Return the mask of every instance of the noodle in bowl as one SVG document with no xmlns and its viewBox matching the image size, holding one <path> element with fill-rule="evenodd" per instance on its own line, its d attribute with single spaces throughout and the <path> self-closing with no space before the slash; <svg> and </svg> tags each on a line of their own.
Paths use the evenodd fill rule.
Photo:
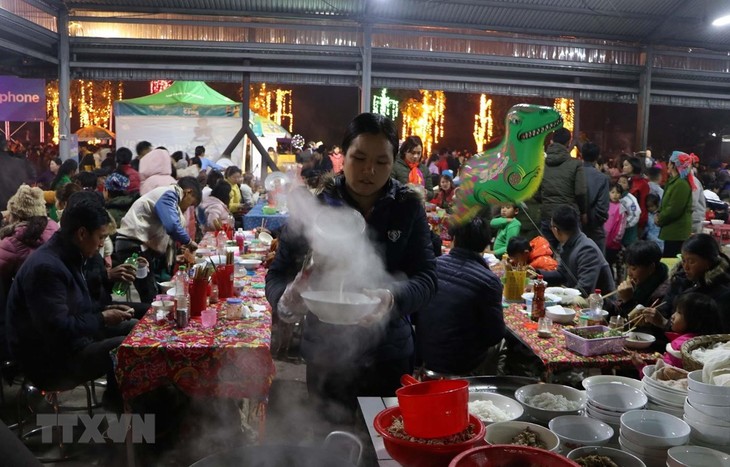
<svg viewBox="0 0 730 467">
<path fill-rule="evenodd" d="M 305 291 L 301 295 L 310 311 L 318 317 L 320 321 L 330 324 L 341 325 L 355 325 L 366 316 L 372 313 L 380 302 L 379 298 L 368 296 L 360 293 L 350 292 L 326 291 Z"/>
</svg>

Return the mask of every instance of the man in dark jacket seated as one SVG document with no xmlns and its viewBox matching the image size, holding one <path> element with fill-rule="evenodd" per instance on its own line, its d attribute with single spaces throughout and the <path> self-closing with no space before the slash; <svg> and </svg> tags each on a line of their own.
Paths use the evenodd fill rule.
<svg viewBox="0 0 730 467">
<path fill-rule="evenodd" d="M 80 192 L 72 195 L 61 219 L 62 227 L 52 238 L 29 257 L 19 271 L 9 293 L 7 308 L 9 346 L 13 357 L 20 362 L 27 376 L 42 389 L 70 385 L 97 378 L 106 372 L 108 383 L 105 399 L 119 395 L 109 351 L 119 346 L 134 324 L 131 310 L 111 307 L 101 312 L 95 312 L 83 273 L 83 267 L 88 258 L 97 255 L 107 235 L 108 216 L 101 202 Z"/>
<path fill-rule="evenodd" d="M 559 264 L 556 271 L 540 271 L 549 285 L 564 285 L 571 288 L 577 288 L 585 298 L 593 293 L 595 289 L 600 289 L 602 294 L 613 291 L 615 287 L 613 276 L 609 266 L 601 251 L 593 240 L 580 231 L 580 222 L 578 213 L 571 205 L 560 205 L 553 212 L 550 227 L 560 244 L 559 253 Z"/>
<path fill-rule="evenodd" d="M 499 279 L 489 268 L 481 254 L 490 241 L 489 220 L 478 216 L 466 224 L 452 227 L 449 232 L 453 239 L 453 247 L 448 255 L 437 258 L 438 289 L 436 295 L 424 309 L 418 313 L 416 321 L 416 341 L 425 368 L 434 372 L 456 375 L 469 375 L 488 374 L 486 369 L 492 367 L 492 375 L 496 369 L 496 356 L 489 352 L 490 348 L 501 342 L 505 335 L 505 327 L 502 311 L 502 285 Z"/>
</svg>

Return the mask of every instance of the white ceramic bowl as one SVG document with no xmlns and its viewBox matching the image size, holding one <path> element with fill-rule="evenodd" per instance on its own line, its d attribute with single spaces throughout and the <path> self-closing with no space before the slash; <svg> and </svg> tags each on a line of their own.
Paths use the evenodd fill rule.
<svg viewBox="0 0 730 467">
<path fill-rule="evenodd" d="M 648 401 L 647 396 L 641 391 L 635 388 L 624 385 L 617 385 L 609 383 L 591 385 L 586 391 L 587 396 L 592 405 L 602 409 L 617 412 L 625 412 L 631 410 L 637 410 L 643 408 Z"/>
<path fill-rule="evenodd" d="M 582 386 L 586 389 L 593 385 L 609 383 L 616 384 L 621 384 L 629 386 L 639 390 L 643 390 L 643 385 L 642 381 L 635 379 L 621 376 L 607 375 L 596 375 L 583 379 Z"/>
<path fill-rule="evenodd" d="M 374 311 L 380 300 L 363 294 L 350 292 L 324 291 L 305 291 L 301 295 L 310 311 L 318 317 L 321 321 L 329 324 L 344 325 L 355 325 L 363 318 Z"/>
<path fill-rule="evenodd" d="M 254 270 L 261 264 L 261 260 L 251 259 L 242 259 L 241 261 L 240 259 L 240 264 L 244 266 L 247 270 Z"/>
<path fill-rule="evenodd" d="M 549 307 L 545 312 L 547 317 L 551 319 L 554 323 L 568 324 L 572 323 L 576 314 L 574 310 L 557 305 Z"/>
<path fill-rule="evenodd" d="M 586 412 L 589 417 L 596 419 L 611 425 L 612 426 L 620 426 L 620 416 L 610 415 L 604 412 L 600 412 L 589 404 L 586 407 Z"/>
<path fill-rule="evenodd" d="M 692 390 L 688 392 L 688 396 L 693 404 L 696 402 L 699 404 L 724 407 L 730 409 L 730 394 L 726 395 L 709 394 Z M 696 406 L 696 404 L 695 407 L 700 408 Z"/>
<path fill-rule="evenodd" d="M 523 406 L 514 399 L 495 393 L 477 393 L 473 392 L 469 394 L 469 403 L 477 401 L 490 401 L 498 408 L 504 412 L 509 416 L 508 420 L 502 420 L 505 421 L 516 420 L 522 416 L 524 412 Z M 485 425 L 487 425 L 496 422 L 482 418 L 480 418 Z M 477 414 L 469 410 L 475 415 Z"/>
<path fill-rule="evenodd" d="M 581 295 L 581 292 L 577 289 L 572 288 L 556 287 L 548 287 L 545 291 L 549 294 L 555 295 L 565 299 L 569 300 Z"/>
<path fill-rule="evenodd" d="M 175 287 L 175 282 L 173 281 L 167 281 L 163 282 L 160 282 L 159 284 L 163 290 L 164 290 Z"/>
<path fill-rule="evenodd" d="M 634 332 L 630 332 L 626 337 L 625 343 L 626 347 L 633 349 L 644 349 L 649 347 L 656 341 L 656 337 L 650 334 L 646 333 Z"/>
<path fill-rule="evenodd" d="M 690 420 L 706 424 L 712 425 L 716 425 L 722 427 L 726 427 L 730 428 L 730 420 L 726 419 L 721 419 L 712 415 L 706 414 L 699 410 L 694 407 L 689 401 L 685 401 L 684 406 L 684 415 Z"/>
<path fill-rule="evenodd" d="M 606 444 L 613 437 L 614 433 L 613 429 L 608 425 L 598 420 L 592 418 L 576 415 L 558 416 L 549 422 L 549 429 L 557 435 L 561 442 L 561 451 L 574 449 L 585 446 L 601 446 Z"/>
<path fill-rule="evenodd" d="M 674 416 L 681 419 L 684 414 L 684 410 L 682 407 L 678 407 L 661 405 L 655 403 L 650 400 L 646 407 L 647 410 L 653 410 L 663 412 Z"/>
<path fill-rule="evenodd" d="M 667 386 L 658 381 L 651 378 L 651 377 L 655 371 L 655 365 L 646 365 L 642 370 L 644 377 L 642 381 L 659 389 L 663 391 L 672 392 L 679 394 L 687 395 L 687 391 L 680 389 Z"/>
<path fill-rule="evenodd" d="M 579 310 L 579 317 L 585 315 L 585 316 L 589 316 L 591 310 L 587 308 Z M 602 310 L 601 313 L 602 319 L 606 322 L 609 314 L 610 313 L 606 310 Z"/>
<path fill-rule="evenodd" d="M 621 433 L 630 441 L 645 447 L 670 447 L 685 444 L 689 438 L 691 429 L 689 425 L 681 419 L 662 412 L 646 410 L 635 410 L 622 414 L 621 419 Z"/>
<path fill-rule="evenodd" d="M 560 445 L 560 441 L 557 435 L 548 429 L 542 426 L 533 423 L 516 421 L 494 423 L 487 426 L 485 439 L 487 443 L 491 445 L 500 444 L 510 444 L 512 439 L 527 428 L 536 433 L 539 437 L 546 445 L 548 451 L 556 451 Z"/>
<path fill-rule="evenodd" d="M 730 396 L 730 387 L 713 385 L 703 382 L 703 370 L 697 370 L 689 373 L 688 378 L 689 389 L 695 392 L 713 395 L 724 396 Z"/>
<path fill-rule="evenodd" d="M 628 449 L 635 455 L 639 457 L 643 457 L 645 456 L 653 458 L 665 456 L 668 448 L 667 447 L 657 448 L 650 448 L 639 445 L 631 441 L 625 437 L 623 432 L 620 432 L 618 440 L 620 445 L 624 448 Z"/>
<path fill-rule="evenodd" d="M 711 224 L 716 225 L 722 225 L 726 222 L 720 219 L 712 219 L 710 220 Z"/>
<path fill-rule="evenodd" d="M 567 386 L 555 384 L 534 384 L 520 387 L 515 393 L 515 397 L 525 408 L 527 414 L 542 422 L 547 423 L 555 417 L 563 415 L 578 415 L 581 409 L 585 407 L 587 399 L 584 392 Z M 574 410 L 564 410 L 566 411 L 541 409 L 525 401 L 531 398 L 542 393 L 550 393 L 554 395 L 560 395 L 571 401 L 580 403 L 580 406 Z"/>
<path fill-rule="evenodd" d="M 703 403 L 699 401 L 701 394 L 693 391 L 689 391 L 687 400 L 694 408 L 703 413 L 710 416 L 727 420 L 730 420 L 730 406 L 721 406 Z"/>
<path fill-rule="evenodd" d="M 258 240 L 263 244 L 268 246 L 269 245 L 273 242 L 273 238 L 269 233 L 265 232 L 260 232 L 258 236 Z"/>
<path fill-rule="evenodd" d="M 567 458 L 571 460 L 576 460 L 586 456 L 595 455 L 608 457 L 614 461 L 614 463 L 622 467 L 646 467 L 644 463 L 635 456 L 626 452 L 617 449 L 602 447 L 581 447 L 568 453 Z"/>
<path fill-rule="evenodd" d="M 730 467 L 730 455 L 719 451 L 698 446 L 678 446 L 669 449 L 667 452 L 668 456 L 667 463 L 667 467 Z"/>
<path fill-rule="evenodd" d="M 686 394 L 680 394 L 673 392 L 663 390 L 655 386 L 646 383 L 643 390 L 650 399 L 655 403 L 659 405 L 666 405 L 672 407 L 681 407 L 684 403 L 687 396 Z"/>
<path fill-rule="evenodd" d="M 563 299 L 559 296 L 545 293 L 545 306 L 552 306 L 560 303 Z M 534 294 L 531 292 L 522 294 L 521 298 L 526 301 L 532 301 Z"/>
<path fill-rule="evenodd" d="M 730 444 L 730 427 L 722 427 L 692 420 L 686 414 L 683 418 L 686 423 L 691 426 L 693 438 L 694 437 L 711 444 L 724 445 Z"/>
</svg>

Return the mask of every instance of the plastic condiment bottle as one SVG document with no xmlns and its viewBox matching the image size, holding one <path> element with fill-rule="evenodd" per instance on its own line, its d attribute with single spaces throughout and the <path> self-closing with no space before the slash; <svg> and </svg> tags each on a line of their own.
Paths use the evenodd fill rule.
<svg viewBox="0 0 730 467">
<path fill-rule="evenodd" d="M 545 316 L 545 295 L 546 283 L 543 279 L 543 275 L 538 275 L 536 280 L 533 285 L 533 296 L 532 303 L 531 318 L 533 321 L 537 321 L 541 318 Z"/>
<path fill-rule="evenodd" d="M 589 309 L 589 316 L 588 325 L 598 325 L 602 324 L 603 320 L 602 315 L 603 305 L 604 301 L 601 295 L 601 289 L 595 289 L 594 293 L 589 296 L 587 301 Z"/>
<path fill-rule="evenodd" d="M 189 284 L 188 279 L 188 274 L 184 265 L 181 265 L 175 275 L 175 298 L 177 302 L 177 307 L 187 309 Z"/>
</svg>

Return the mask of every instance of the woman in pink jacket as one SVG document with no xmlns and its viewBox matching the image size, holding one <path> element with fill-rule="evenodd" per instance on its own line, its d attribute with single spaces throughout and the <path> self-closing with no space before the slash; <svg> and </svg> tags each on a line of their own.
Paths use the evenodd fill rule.
<svg viewBox="0 0 730 467">
<path fill-rule="evenodd" d="M 146 154 L 140 161 L 139 170 L 139 174 L 141 182 L 140 193 L 142 196 L 158 187 L 168 186 L 176 184 L 176 179 L 172 177 L 172 163 L 169 153 L 163 149 L 155 149 Z"/>
<path fill-rule="evenodd" d="M 230 200 L 231 185 L 224 180 L 220 180 L 212 190 L 210 195 L 198 206 L 198 222 L 205 231 L 216 231 L 216 221 L 221 224 L 228 220 L 230 213 L 228 209 L 228 205 Z"/>
<path fill-rule="evenodd" d="M 32 188 L 23 183 L 9 200 L 7 204 L 8 213 L 7 218 L 8 224 L 0 230 L 0 359 L 5 360 L 8 356 L 6 351 L 5 318 L 5 302 L 14 277 L 28 256 L 40 246 L 49 240 L 59 228 L 58 224 L 47 217 L 43 191 L 39 188 Z"/>
</svg>

